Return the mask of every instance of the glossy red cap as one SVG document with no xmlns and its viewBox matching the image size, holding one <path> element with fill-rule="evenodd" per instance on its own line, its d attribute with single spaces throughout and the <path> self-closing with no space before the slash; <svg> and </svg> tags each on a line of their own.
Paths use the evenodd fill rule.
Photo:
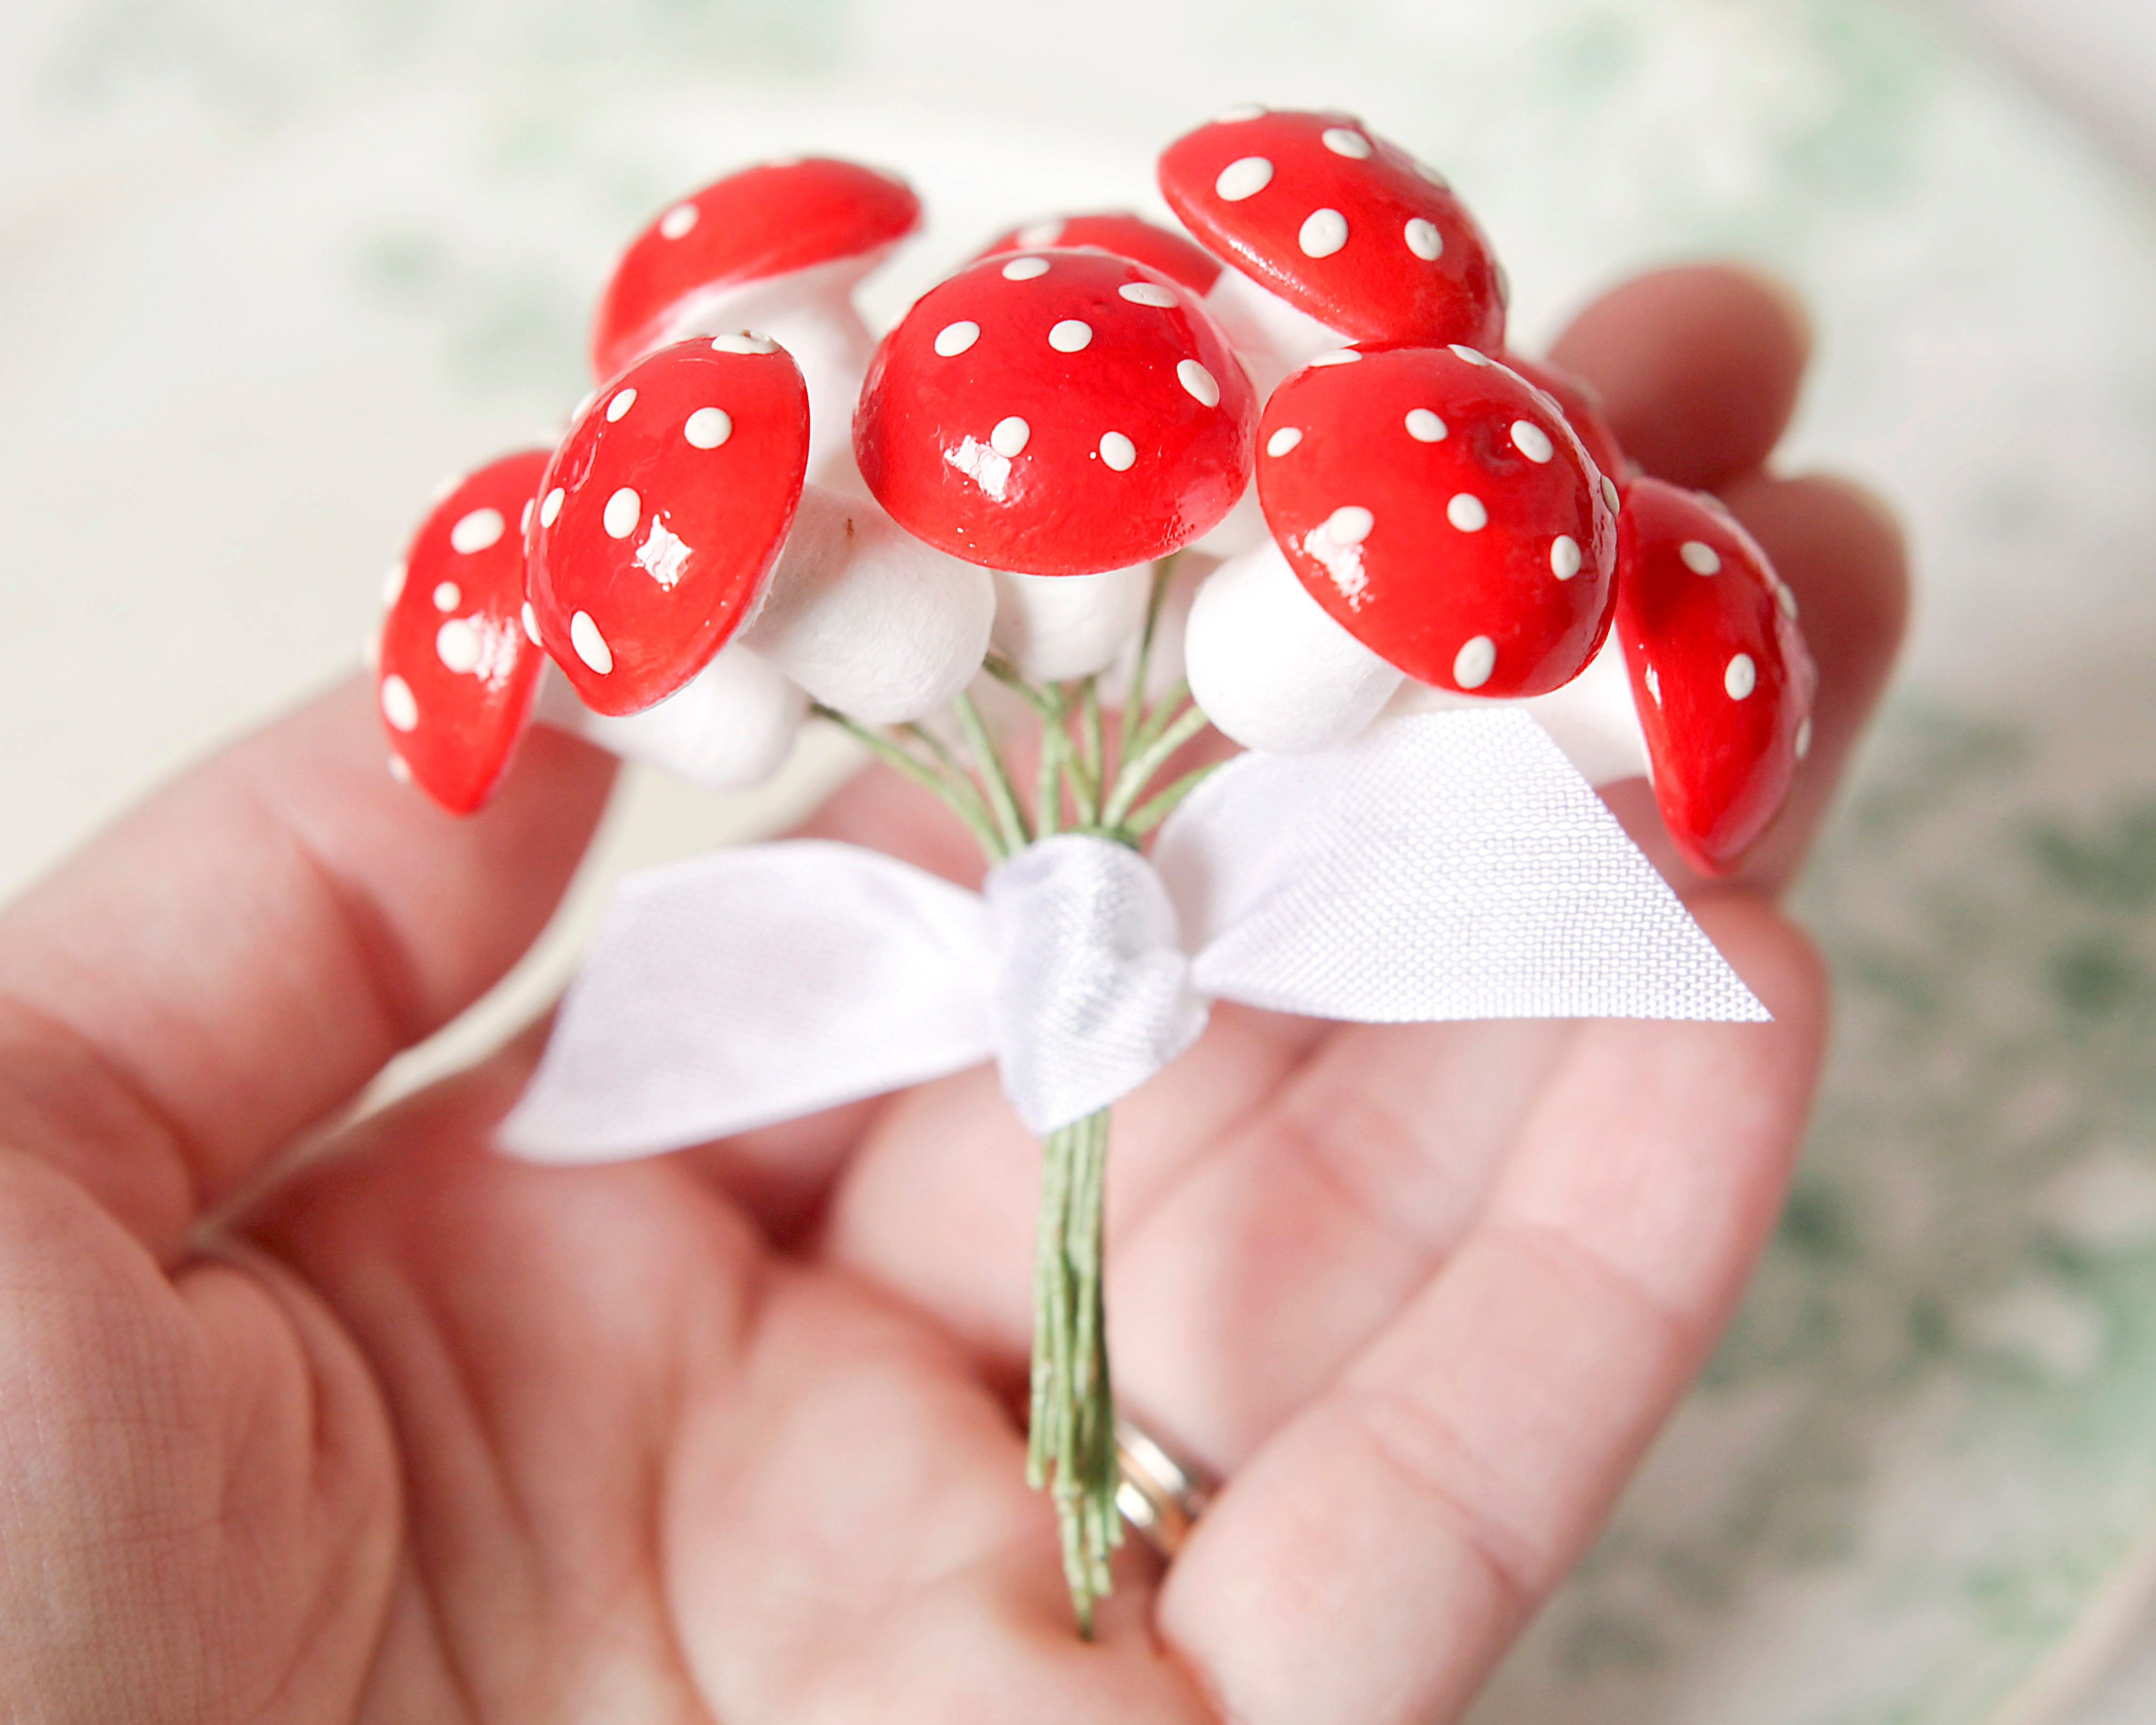
<svg viewBox="0 0 2156 1725">
<path fill-rule="evenodd" d="M 1347 115 L 1255 110 L 1199 128 L 1171 145 L 1158 161 L 1158 183 L 1170 206 L 1201 244 L 1290 304 L 1355 342 L 1439 346 L 1460 341 L 1492 352 L 1502 345 L 1505 324 L 1504 289 L 1487 240 L 1441 177 Z"/>
<path fill-rule="evenodd" d="M 524 625 L 523 521 L 532 504 L 550 452 L 535 449 L 506 456 L 459 480 L 428 514 L 392 576 L 377 670 L 378 704 L 396 762 L 431 798 L 454 814 L 470 814 L 488 801 L 505 773 L 530 714 L 544 656 Z"/>
<path fill-rule="evenodd" d="M 1610 482 L 1611 507 L 1619 507 L 1614 495 L 1628 476 L 1631 467 L 1604 414 L 1599 393 L 1584 379 L 1548 362 L 1535 360 L 1508 352 L 1497 356 L 1501 363 L 1551 396 L 1596 465 L 1602 476 Z"/>
<path fill-rule="evenodd" d="M 861 258 L 865 267 L 921 224 L 920 199 L 903 181 L 867 167 L 830 157 L 753 167 L 717 181 L 670 207 L 649 223 L 625 249 L 604 292 L 591 341 L 594 374 L 603 379 L 680 331 L 698 300 L 723 290 L 847 259 Z"/>
<path fill-rule="evenodd" d="M 1757 543 L 1712 499 L 1642 477 L 1626 485 L 1620 533 L 1620 578 L 1616 620 L 1650 755 L 1656 798 L 1673 839 L 1691 865 L 1710 876 L 1731 873 L 1778 814 L 1808 742 L 1816 674 L 1796 621 L 1794 600 Z"/>
<path fill-rule="evenodd" d="M 1522 379 L 1470 349 L 1394 348 L 1329 355 L 1286 380 L 1269 400 L 1259 434 L 1257 490 L 1270 528 L 1306 589 L 1351 634 L 1407 675 L 1435 686 L 1487 696 L 1522 697 L 1547 693 L 1575 677 L 1605 639 L 1615 560 L 1615 520 L 1587 454 L 1549 403 Z"/>
<path fill-rule="evenodd" d="M 547 465 L 529 535 L 526 583 L 540 639 L 592 710 L 615 716 L 641 711 L 688 683 L 753 610 L 790 526 L 803 488 L 809 413 L 804 384 L 789 355 L 764 337 L 724 336 L 680 341 L 634 364 L 593 398 Z"/>
<path fill-rule="evenodd" d="M 1100 249 L 1146 264 L 1201 297 L 1209 290 L 1224 267 L 1219 260 L 1183 236 L 1128 213 L 1106 213 L 1043 218 L 1009 231 L 983 249 L 977 258 L 1050 248 Z"/>
<path fill-rule="evenodd" d="M 1101 251 L 1053 249 L 983 259 L 925 295 L 883 341 L 869 371 L 854 426 L 857 464 L 878 501 L 910 532 L 948 554 L 984 567 L 1036 575 L 1081 574 L 1136 565 L 1176 550 L 1224 516 L 1248 480 L 1255 404 L 1246 374 L 1194 296 L 1158 271 Z"/>
</svg>

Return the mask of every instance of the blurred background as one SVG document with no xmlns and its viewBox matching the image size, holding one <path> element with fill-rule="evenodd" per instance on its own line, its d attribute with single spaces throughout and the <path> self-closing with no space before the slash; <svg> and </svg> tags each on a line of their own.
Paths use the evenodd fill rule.
<svg viewBox="0 0 2156 1725">
<path fill-rule="evenodd" d="M 1838 973 L 1842 1015 L 1826 1098 L 1783 1227 L 1732 1336 L 1589 1560 L 1484 1698 L 1476 1725 L 2126 1725 L 2156 1713 L 2156 9 L 2134 0 L 5 0 L 0 110 L 0 891 L 12 891 L 179 764 L 357 665 L 388 565 L 442 476 L 553 430 L 582 390 L 587 308 L 619 244 L 670 197 L 750 158 L 814 148 L 895 166 L 924 192 L 934 225 L 873 287 L 888 313 L 999 227 L 1073 205 L 1152 205 L 1149 162 L 1165 140 L 1234 101 L 1348 107 L 1451 174 L 1511 265 L 1522 345 L 1535 348 L 1596 288 L 1640 265 L 1712 254 L 1752 259 L 1797 283 L 1817 314 L 1820 357 L 1785 461 L 1853 470 L 1892 496 L 1912 523 L 1921 588 L 1910 661 L 1800 901 Z M 628 864 L 708 846 L 799 807 L 844 762 L 816 747 L 770 792 L 730 800 L 634 778 L 560 927 L 496 1000 L 391 1076 L 404 1086 L 494 1035 L 559 980 L 608 880 Z"/>
</svg>

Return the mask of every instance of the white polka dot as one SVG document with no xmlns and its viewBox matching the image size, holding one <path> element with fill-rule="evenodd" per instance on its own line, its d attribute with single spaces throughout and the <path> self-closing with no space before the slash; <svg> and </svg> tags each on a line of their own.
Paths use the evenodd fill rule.
<svg viewBox="0 0 2156 1725">
<path fill-rule="evenodd" d="M 1794 748 L 1796 757 L 1801 761 L 1808 755 L 1812 741 L 1813 732 L 1812 721 L 1809 716 L 1801 721 L 1795 734 Z"/>
<path fill-rule="evenodd" d="M 1456 654 L 1453 667 L 1454 680 L 1460 688 L 1471 690 L 1480 687 L 1486 683 L 1494 670 L 1496 650 L 1493 639 L 1486 635 L 1477 635 L 1466 642 Z"/>
<path fill-rule="evenodd" d="M 419 716 L 417 702 L 410 686 L 401 676 L 393 674 L 383 679 L 379 692 L 381 709 L 388 722 L 397 731 L 409 732 L 417 727 Z"/>
<path fill-rule="evenodd" d="M 634 531 L 641 515 L 641 500 L 634 488 L 622 487 L 614 491 L 608 499 L 603 513 L 603 526 L 609 536 L 618 539 L 628 538 Z"/>
<path fill-rule="evenodd" d="M 778 344 L 767 337 L 754 332 L 743 331 L 722 334 L 713 338 L 710 345 L 714 352 L 746 355 L 768 355 L 778 352 Z"/>
<path fill-rule="evenodd" d="M 936 336 L 933 344 L 934 352 L 941 357 L 954 357 L 968 350 L 978 340 L 981 332 L 978 324 L 971 321 L 958 321 L 946 326 Z"/>
<path fill-rule="evenodd" d="M 539 513 L 539 518 L 542 527 L 550 527 L 558 517 L 565 499 L 565 490 L 557 485 L 550 490 L 542 500 Z"/>
<path fill-rule="evenodd" d="M 1727 695 L 1733 701 L 1743 701 L 1754 691 L 1757 683 L 1757 667 L 1750 655 L 1740 652 L 1729 660 L 1725 670 L 1724 685 Z"/>
<path fill-rule="evenodd" d="M 519 531 L 520 537 L 528 534 L 536 504 L 536 499 L 527 499 L 523 505 L 520 516 Z"/>
<path fill-rule="evenodd" d="M 1268 110 L 1260 105 L 1247 104 L 1234 106 L 1215 116 L 1214 124 L 1234 124 L 1243 123 L 1263 117 Z"/>
<path fill-rule="evenodd" d="M 459 675 L 476 669 L 481 655 L 481 639 L 478 630 L 469 619 L 453 618 L 442 624 L 434 639 L 437 656 L 446 669 Z"/>
<path fill-rule="evenodd" d="M 1006 280 L 1016 282 L 1034 280 L 1047 274 L 1050 267 L 1049 260 L 1040 257 L 1029 256 L 1016 259 L 1002 267 L 1001 275 Z"/>
<path fill-rule="evenodd" d="M 392 778 L 401 784 L 409 785 L 413 783 L 414 775 L 409 763 L 400 755 L 392 751 L 388 758 L 388 769 Z"/>
<path fill-rule="evenodd" d="M 1333 510 L 1319 531 L 1336 546 L 1360 544 L 1374 528 L 1374 517 L 1371 510 L 1358 506 L 1344 506 Z"/>
<path fill-rule="evenodd" d="M 1405 225 L 1403 234 L 1408 249 L 1416 256 L 1426 261 L 1434 261 L 1441 257 L 1444 249 L 1443 235 L 1434 223 L 1424 218 L 1411 218 Z"/>
<path fill-rule="evenodd" d="M 1793 590 L 1777 578 L 1773 580 L 1773 589 L 1777 603 L 1786 616 L 1793 621 L 1799 616 L 1798 602 Z"/>
<path fill-rule="evenodd" d="M 1274 177 L 1274 166 L 1266 157 L 1254 156 L 1240 158 L 1228 164 L 1216 177 L 1214 191 L 1222 200 L 1233 203 L 1243 201 L 1262 191 Z"/>
<path fill-rule="evenodd" d="M 1568 536 L 1560 535 L 1553 539 L 1549 560 L 1553 574 L 1561 582 L 1571 579 L 1578 573 L 1583 564 L 1582 551 L 1577 542 Z"/>
<path fill-rule="evenodd" d="M 1448 434 L 1448 428 L 1441 418 L 1433 411 L 1424 407 L 1409 410 L 1404 419 L 1405 429 L 1412 438 L 1422 443 L 1434 443 L 1444 440 Z"/>
<path fill-rule="evenodd" d="M 721 408 L 708 406 L 692 412 L 684 423 L 683 435 L 690 446 L 701 449 L 711 449 L 726 443 L 733 428 L 730 416 Z"/>
<path fill-rule="evenodd" d="M 1446 510 L 1447 520 L 1459 531 L 1468 532 L 1480 531 L 1487 525 L 1488 516 L 1486 508 L 1481 500 L 1473 495 L 1463 492 L 1454 495 L 1449 501 Z"/>
<path fill-rule="evenodd" d="M 998 422 L 991 432 L 989 441 L 991 448 L 995 453 L 1006 458 L 1014 458 L 1023 451 L 1030 439 L 1030 426 L 1023 417 L 1009 416 Z"/>
<path fill-rule="evenodd" d="M 461 603 L 461 592 L 458 583 L 445 581 L 438 584 L 432 595 L 433 603 L 437 610 L 444 613 L 454 612 Z"/>
<path fill-rule="evenodd" d="M 697 205 L 685 203 L 673 207 L 665 213 L 659 223 L 659 231 L 665 239 L 673 240 L 683 238 L 696 227 L 701 216 Z"/>
<path fill-rule="evenodd" d="M 1450 344 L 1450 350 L 1454 355 L 1465 362 L 1476 366 L 1488 366 L 1491 362 L 1487 357 L 1480 351 L 1466 345 L 1455 343 Z"/>
<path fill-rule="evenodd" d="M 382 580 L 381 593 L 382 605 L 386 608 L 393 608 L 400 598 L 407 579 L 407 565 L 401 562 L 392 565 L 386 572 Z"/>
<path fill-rule="evenodd" d="M 1159 284 L 1142 281 L 1125 284 L 1117 289 L 1119 295 L 1127 302 L 1158 309 L 1173 308 L 1178 302 L 1173 290 Z"/>
<path fill-rule="evenodd" d="M 488 548 L 501 540 L 506 525 L 499 511 L 488 507 L 472 511 L 459 519 L 450 531 L 451 548 L 461 554 L 471 554 Z"/>
<path fill-rule="evenodd" d="M 572 644 L 580 660 L 592 670 L 602 675 L 610 673 L 613 661 L 610 648 L 588 613 L 578 609 L 572 617 L 570 629 Z"/>
<path fill-rule="evenodd" d="M 606 410 L 606 418 L 608 423 L 618 423 L 633 407 L 637 398 L 637 390 L 632 387 L 617 392 L 608 401 Z"/>
<path fill-rule="evenodd" d="M 1348 238 L 1348 223 L 1340 212 L 1326 207 L 1313 211 L 1303 223 L 1297 234 L 1298 247 L 1306 255 L 1314 259 L 1327 257 L 1340 251 Z"/>
<path fill-rule="evenodd" d="M 1697 540 L 1683 542 L 1680 547 L 1679 555 L 1685 566 L 1694 573 L 1704 576 L 1712 576 L 1722 569 L 1722 560 L 1717 552 L 1710 545 Z"/>
<path fill-rule="evenodd" d="M 1658 670 L 1650 665 L 1644 673 L 1643 680 L 1650 697 L 1659 707 L 1661 704 L 1661 691 Z"/>
<path fill-rule="evenodd" d="M 1554 454 L 1554 446 L 1548 434 L 1539 426 L 1523 419 L 1515 421 L 1510 429 L 1511 439 L 1516 448 L 1530 460 L 1539 465 L 1549 462 Z"/>
<path fill-rule="evenodd" d="M 1219 385 L 1207 368 L 1195 360 L 1186 359 L 1178 362 L 1177 378 L 1186 392 L 1204 406 L 1209 408 L 1216 407 L 1220 398 Z"/>
<path fill-rule="evenodd" d="M 1103 434 L 1099 442 L 1098 449 L 1101 459 L 1106 466 L 1117 472 L 1126 471 L 1132 466 L 1136 459 L 1136 450 L 1132 441 L 1122 434 L 1111 431 Z"/>
<path fill-rule="evenodd" d="M 1300 428 L 1289 426 L 1281 428 L 1273 432 L 1268 439 L 1265 446 L 1268 455 L 1275 457 L 1282 456 L 1297 447 L 1303 439 L 1304 433 Z"/>
<path fill-rule="evenodd" d="M 1366 160 L 1373 154 L 1373 147 L 1368 139 L 1358 131 L 1345 127 L 1332 127 L 1322 133 L 1322 141 L 1327 149 L 1337 155 L 1354 160 Z"/>
<path fill-rule="evenodd" d="M 1028 249 L 1053 247 L 1061 236 L 1065 224 L 1061 219 L 1048 219 L 1030 223 L 1019 229 L 1015 236 L 1018 245 Z"/>
<path fill-rule="evenodd" d="M 535 610 L 528 599 L 521 605 L 521 618 L 523 629 L 529 641 L 535 646 L 542 644 Z"/>
<path fill-rule="evenodd" d="M 1601 490 L 1604 501 L 1609 509 L 1613 512 L 1619 511 L 1621 505 L 1620 495 L 1615 484 L 1606 475 L 1603 475 L 1601 480 Z"/>
<path fill-rule="evenodd" d="M 1311 367 L 1329 367 L 1355 363 L 1363 357 L 1358 350 L 1349 347 L 1344 347 L 1320 354 L 1307 362 Z"/>
<path fill-rule="evenodd" d="M 1048 337 L 1049 345 L 1056 351 L 1067 353 L 1082 351 L 1091 343 L 1093 335 L 1091 326 L 1081 320 L 1069 319 L 1060 321 L 1051 327 Z"/>
</svg>

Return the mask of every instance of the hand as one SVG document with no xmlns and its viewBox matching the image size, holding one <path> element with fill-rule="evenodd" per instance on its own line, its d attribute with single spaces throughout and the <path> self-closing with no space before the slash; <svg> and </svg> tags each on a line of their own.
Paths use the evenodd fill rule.
<svg viewBox="0 0 2156 1725">
<path fill-rule="evenodd" d="M 1794 313 L 1748 275 L 1688 270 L 1632 282 L 1586 312 L 1556 356 L 1603 387 L 1618 434 L 1652 471 L 1722 491 L 1795 588 L 1823 676 L 1815 742 L 1793 805 L 1752 875 L 1692 899 L 1702 922 L 1777 1016 L 1769 1027 L 1600 1022 L 1343 1028 L 1222 1009 L 1202 1045 L 1118 1111 L 1111 1173 L 1111 1330 L 1125 1406 L 1229 1482 L 1171 1570 L 1130 1545 L 1096 1645 L 1073 1639 L 1049 1508 L 1021 1480 L 1035 1153 L 983 1071 L 684 1155 L 602 1169 L 536 1170 L 490 1154 L 486 1135 L 529 1069 L 536 1040 L 357 1128 L 228 1225 L 200 1227 L 381 1067 L 482 992 L 536 933 L 590 836 L 610 768 L 580 744 L 536 731 L 504 794 L 480 819 L 455 823 L 389 782 L 365 690 L 348 685 L 164 791 L 0 920 L 0 1713 L 44 1721 L 1007 1721 L 1386 1722 L 1451 1718 L 1586 1543 L 1722 1326 L 1774 1214 L 1815 1081 L 1825 1002 L 1817 961 L 1770 901 L 1799 857 L 1885 671 L 1901 617 L 1901 556 L 1892 526 L 1852 487 L 1760 471 L 1792 403 L 1806 341 Z M 871 773 L 840 793 L 814 827 L 966 874 L 965 836 L 912 789 Z"/>
</svg>

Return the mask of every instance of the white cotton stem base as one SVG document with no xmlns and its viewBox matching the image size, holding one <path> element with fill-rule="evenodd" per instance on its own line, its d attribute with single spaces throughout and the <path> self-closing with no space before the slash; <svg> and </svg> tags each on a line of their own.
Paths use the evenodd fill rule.
<svg viewBox="0 0 2156 1725">
<path fill-rule="evenodd" d="M 914 721 L 944 706 L 973 679 L 985 656 L 996 605 L 989 572 L 942 553 L 906 533 L 873 502 L 813 484 L 808 486 L 758 614 L 741 634 L 743 644 L 766 657 L 818 701 L 859 721 L 888 724 Z"/>
<path fill-rule="evenodd" d="M 1244 363 L 1261 406 L 1283 379 L 1319 355 L 1349 345 L 1350 338 L 1295 307 L 1231 265 L 1224 269 L 1202 300 Z"/>
<path fill-rule="evenodd" d="M 1093 675 L 1108 667 L 1142 630 L 1150 597 L 1154 568 L 1150 563 L 1086 575 L 1044 577 L 1002 572 L 994 573 L 996 613 L 993 639 L 997 649 L 1033 678 L 1060 682 Z"/>
<path fill-rule="evenodd" d="M 1404 675 L 1354 639 L 1309 595 L 1275 544 L 1265 544 L 1224 565 L 1200 588 L 1193 605 L 1184 640 L 1186 667 L 1194 696 L 1218 729 L 1247 747 L 1278 752 L 1301 752 L 1343 744 L 1365 728 L 1406 680 Z"/>
<path fill-rule="evenodd" d="M 716 790 L 743 788 L 762 782 L 784 763 L 806 716 L 806 695 L 762 657 L 737 644 L 728 644 L 693 680 L 674 695 L 634 715 L 599 716 L 583 706 L 566 678 L 550 665 L 545 669 L 534 720 L 579 736 L 622 757 L 654 765 L 700 786 Z"/>
<path fill-rule="evenodd" d="M 1614 633 L 1578 677 L 1552 693 L 1517 701 L 1496 701 L 1409 681 L 1392 702 L 1388 711 L 1395 714 L 1516 706 L 1535 717 L 1588 783 L 1599 786 L 1650 774 L 1649 757 L 1622 649 Z"/>
<path fill-rule="evenodd" d="M 811 408 L 809 471 L 813 480 L 852 467 L 851 420 L 875 342 L 852 302 L 853 290 L 878 258 L 851 259 L 692 298 L 670 322 L 664 342 L 747 330 L 766 336 L 786 349 L 802 372 Z"/>
</svg>

